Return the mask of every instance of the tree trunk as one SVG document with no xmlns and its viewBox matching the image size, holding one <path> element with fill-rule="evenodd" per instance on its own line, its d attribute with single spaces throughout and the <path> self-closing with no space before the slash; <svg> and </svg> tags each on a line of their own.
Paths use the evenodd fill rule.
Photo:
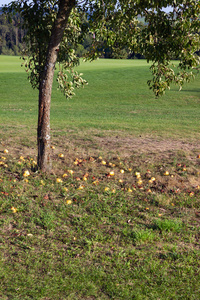
<svg viewBox="0 0 200 300">
<path fill-rule="evenodd" d="M 58 14 L 53 27 L 47 53 L 47 58 L 43 74 L 42 73 L 39 89 L 39 101 L 38 124 L 37 136 L 38 148 L 38 167 L 41 171 L 46 172 L 50 172 L 52 165 L 51 166 L 50 149 L 51 144 L 50 141 L 50 112 L 51 96 L 53 80 L 54 72 L 60 43 L 62 39 L 65 28 L 71 11 L 74 6 L 75 8 L 75 0 L 60 0 Z"/>
<path fill-rule="evenodd" d="M 15 26 L 15 36 L 16 36 L 15 40 L 15 44 L 18 48 L 19 43 L 18 36 L 18 28 L 19 27 Z"/>
</svg>

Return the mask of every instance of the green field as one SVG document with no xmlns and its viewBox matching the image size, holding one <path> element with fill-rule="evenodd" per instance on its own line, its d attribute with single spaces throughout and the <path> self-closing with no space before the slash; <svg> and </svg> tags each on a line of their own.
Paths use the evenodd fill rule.
<svg viewBox="0 0 200 300">
<path fill-rule="evenodd" d="M 151 78 L 149 67 L 144 60 L 99 60 L 92 63 L 84 63 L 79 67 L 80 71 L 84 73 L 84 77 L 90 84 L 84 88 L 77 91 L 77 95 L 72 100 L 66 100 L 57 88 L 55 80 L 52 98 L 51 121 L 51 127 L 53 131 L 58 129 L 66 131 L 66 129 L 75 130 L 95 129 L 100 131 L 105 130 L 110 130 L 125 131 L 135 135 L 146 134 L 150 134 L 168 137 L 199 138 L 199 78 L 184 87 L 183 91 L 178 92 L 178 87 L 174 87 L 162 98 L 156 99 L 146 84 L 147 80 Z M 20 67 L 21 61 L 14 56 L 10 61 L 8 57 L 0 56 L 0 80 L 1 84 L 0 88 L 1 100 L 0 104 L 1 124 L 17 127 L 26 126 L 30 128 L 35 128 L 37 121 L 37 90 L 33 91 L 26 79 L 25 71 Z"/>
<path fill-rule="evenodd" d="M 162 98 L 156 99 L 145 82 L 151 77 L 147 63 L 143 60 L 99 60 L 92 63 L 82 63 L 78 68 L 89 83 L 84 89 L 78 90 L 74 98 L 67 101 L 57 89 L 55 80 L 52 94 L 51 123 L 53 172 L 49 176 L 36 171 L 35 164 L 37 151 L 36 143 L 38 92 L 31 89 L 18 57 L 0 56 L 0 258 L 0 300 L 33 299 L 43 300 L 112 299 L 136 300 L 199 299 L 200 265 L 200 152 L 199 137 L 200 93 L 199 76 L 190 84 L 185 85 L 180 93 L 175 85 Z"/>
</svg>

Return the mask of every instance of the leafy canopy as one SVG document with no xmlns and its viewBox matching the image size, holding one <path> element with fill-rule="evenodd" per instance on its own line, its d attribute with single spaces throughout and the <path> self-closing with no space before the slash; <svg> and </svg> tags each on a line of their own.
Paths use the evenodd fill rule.
<svg viewBox="0 0 200 300">
<path fill-rule="evenodd" d="M 58 58 L 59 68 L 57 80 L 60 88 L 66 97 L 71 97 L 74 93 L 74 88 L 85 85 L 86 81 L 73 68 L 79 64 L 79 58 L 75 55 L 75 50 L 86 33 L 91 32 L 94 38 L 92 46 L 85 58 L 91 60 L 95 59 L 101 54 L 99 50 L 102 43 L 106 46 L 116 49 L 121 49 L 126 47 L 130 50 L 144 55 L 148 62 L 152 63 L 151 70 L 153 75 L 153 79 L 148 81 L 149 86 L 157 96 L 164 94 L 165 90 L 170 88 L 172 82 L 177 83 L 181 88 L 184 82 L 190 80 L 194 75 L 199 66 L 200 60 L 196 52 L 200 49 L 200 5 L 199 1 L 189 0 L 191 1 L 150 1 L 114 0 L 110 1 L 104 0 L 96 0 L 94 1 L 84 0 L 82 1 L 76 1 L 67 23 L 62 41 L 58 50 Z M 23 19 L 23 26 L 26 30 L 24 56 L 24 65 L 28 74 L 29 80 L 34 88 L 39 88 L 42 73 L 44 69 L 47 55 L 49 41 L 51 36 L 53 25 L 57 16 L 60 1 L 33 1 L 20 0 L 12 2 L 6 10 L 9 14 L 19 12 Z M 178 71 L 176 71 L 170 63 L 171 58 L 179 60 Z M 167 13 L 163 11 L 163 7 L 170 6 L 172 7 L 171 12 Z M 145 22 L 142 26 L 138 21 L 138 15 L 144 18 Z"/>
</svg>

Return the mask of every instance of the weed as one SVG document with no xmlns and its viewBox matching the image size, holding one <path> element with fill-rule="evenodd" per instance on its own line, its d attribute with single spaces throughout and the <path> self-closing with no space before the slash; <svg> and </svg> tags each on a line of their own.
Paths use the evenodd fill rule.
<svg viewBox="0 0 200 300">
<path fill-rule="evenodd" d="M 155 219 L 153 226 L 152 224 L 153 229 L 157 229 L 161 231 L 169 231 L 178 232 L 182 229 L 183 225 L 181 221 L 174 220 L 168 219 L 160 220 L 162 219 L 157 219 L 156 221 Z"/>
</svg>

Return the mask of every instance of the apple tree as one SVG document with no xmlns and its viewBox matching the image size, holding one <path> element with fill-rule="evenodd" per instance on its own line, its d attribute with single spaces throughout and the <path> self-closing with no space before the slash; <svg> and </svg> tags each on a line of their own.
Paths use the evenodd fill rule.
<svg viewBox="0 0 200 300">
<path fill-rule="evenodd" d="M 123 0 L 50 0 L 17 0 L 10 3 L 4 10 L 10 15 L 19 13 L 23 20 L 23 27 L 26 31 L 25 39 L 26 45 L 24 52 L 24 64 L 31 86 L 39 90 L 38 128 L 37 132 L 38 152 L 38 166 L 41 171 L 47 172 L 51 171 L 50 146 L 50 113 L 51 95 L 55 66 L 58 62 L 59 68 L 57 80 L 60 88 L 66 97 L 72 97 L 75 89 L 88 83 L 73 68 L 79 63 L 79 59 L 75 54 L 75 50 L 85 33 L 91 32 L 94 38 L 92 46 L 85 59 L 93 60 L 99 56 L 99 45 L 103 43 L 116 51 L 125 47 L 132 51 L 142 54 L 151 64 L 153 79 L 147 82 L 157 97 L 169 89 L 172 82 L 176 83 L 181 87 L 185 81 L 189 81 L 194 75 L 199 66 L 199 57 L 196 53 L 200 48 L 200 37 L 199 33 L 200 23 L 200 6 L 199 1 L 189 0 L 168 0 L 162 1 L 156 0 L 152 1 L 146 0 L 141 1 Z M 178 70 L 169 64 L 172 59 L 177 59 L 179 63 Z M 143 26 L 138 22 L 138 15 L 145 18 L 145 22 Z M 170 13 L 163 12 L 163 7 L 171 6 Z"/>
</svg>

